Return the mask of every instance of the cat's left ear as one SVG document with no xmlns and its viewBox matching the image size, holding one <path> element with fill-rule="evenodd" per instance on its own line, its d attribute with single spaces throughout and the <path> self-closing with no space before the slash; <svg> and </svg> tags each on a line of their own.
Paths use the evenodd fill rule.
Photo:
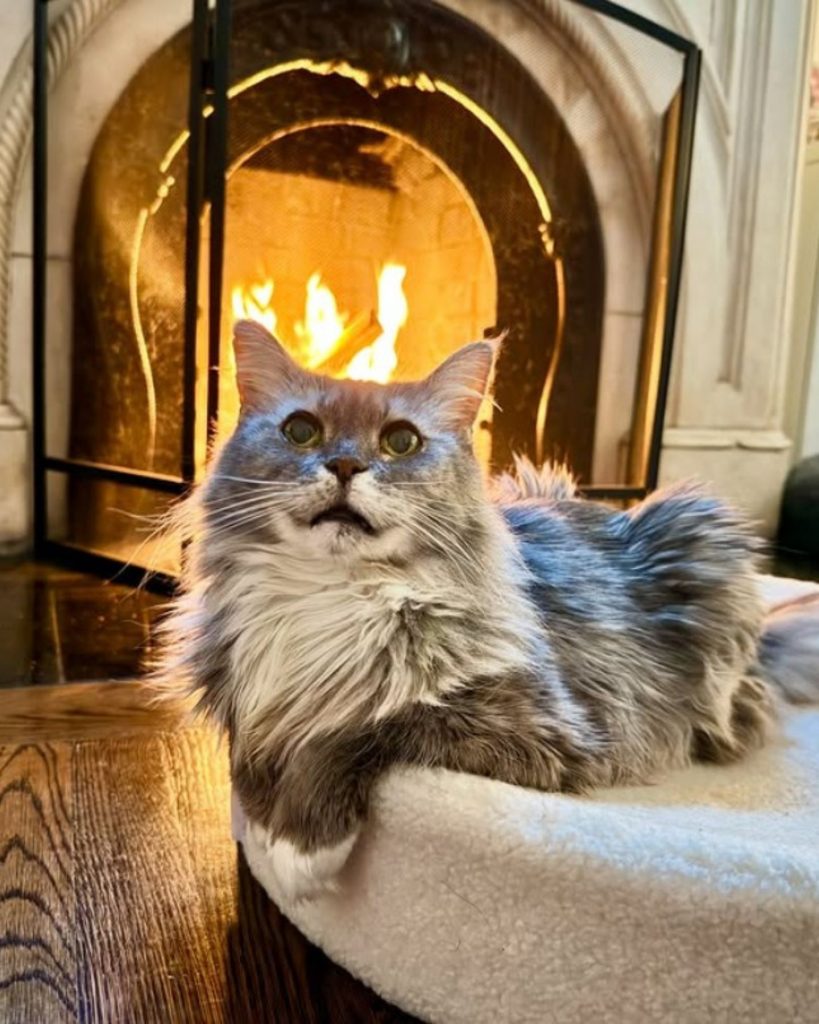
<svg viewBox="0 0 819 1024">
<path fill-rule="evenodd" d="M 475 341 L 459 349 L 434 370 L 424 381 L 424 385 L 445 415 L 452 429 L 469 429 L 473 424 L 482 403 L 490 389 L 493 367 L 504 336 L 496 338 Z"/>
<path fill-rule="evenodd" d="M 235 324 L 233 343 L 236 366 L 237 385 L 243 412 L 256 412 L 263 411 L 273 405 L 280 395 L 295 391 L 304 386 L 309 376 L 288 354 L 281 343 L 258 322 L 251 320 L 240 320 Z"/>
</svg>

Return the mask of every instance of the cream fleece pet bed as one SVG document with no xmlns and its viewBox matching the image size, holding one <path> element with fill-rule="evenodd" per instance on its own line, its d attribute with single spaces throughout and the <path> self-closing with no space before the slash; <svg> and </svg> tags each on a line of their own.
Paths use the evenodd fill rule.
<svg viewBox="0 0 819 1024">
<path fill-rule="evenodd" d="M 606 791 L 589 798 L 545 794 L 486 779 L 439 770 L 393 771 L 378 787 L 369 822 L 342 876 L 343 892 L 294 905 L 280 902 L 264 850 L 251 841 L 239 813 L 235 820 L 251 870 L 292 921 L 318 946 L 390 1001 L 428 1021 L 467 1024 L 518 1022 L 750 1022 L 819 1021 L 819 709 L 788 712 L 781 741 L 732 768 L 693 767 L 652 786 Z M 774 604 L 802 592 L 804 584 L 765 580 L 766 595 Z"/>
</svg>

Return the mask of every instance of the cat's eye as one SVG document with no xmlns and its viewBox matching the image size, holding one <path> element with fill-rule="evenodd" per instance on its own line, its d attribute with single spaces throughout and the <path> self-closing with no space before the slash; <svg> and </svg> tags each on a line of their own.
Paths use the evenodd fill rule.
<svg viewBox="0 0 819 1024">
<path fill-rule="evenodd" d="M 390 425 L 382 431 L 380 442 L 382 451 L 391 457 L 398 458 L 412 455 L 422 447 L 422 439 L 417 429 L 407 422 L 399 422 Z"/>
<path fill-rule="evenodd" d="M 322 428 L 318 420 L 310 414 L 305 412 L 296 412 L 287 418 L 282 427 L 282 432 L 288 441 L 299 448 L 313 448 L 318 446 L 323 439 Z"/>
</svg>

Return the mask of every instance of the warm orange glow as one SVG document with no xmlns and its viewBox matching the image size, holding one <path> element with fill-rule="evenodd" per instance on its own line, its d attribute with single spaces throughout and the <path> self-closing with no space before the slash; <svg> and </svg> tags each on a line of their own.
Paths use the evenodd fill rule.
<svg viewBox="0 0 819 1024">
<path fill-rule="evenodd" d="M 309 369 L 358 380 L 369 380 L 385 383 L 391 379 L 397 367 L 396 343 L 400 331 L 407 321 L 409 310 L 403 286 L 407 268 L 399 264 L 386 263 L 381 269 L 377 284 L 378 309 L 375 315 L 360 314 L 351 321 L 348 312 L 339 311 L 337 300 L 331 289 L 323 283 L 319 272 L 314 272 L 306 282 L 304 316 L 293 327 L 292 338 L 283 338 L 297 359 Z M 249 285 L 238 285 L 231 290 L 232 310 L 235 317 L 255 319 L 273 333 L 281 319 L 273 305 L 274 281 L 269 279 Z"/>
</svg>

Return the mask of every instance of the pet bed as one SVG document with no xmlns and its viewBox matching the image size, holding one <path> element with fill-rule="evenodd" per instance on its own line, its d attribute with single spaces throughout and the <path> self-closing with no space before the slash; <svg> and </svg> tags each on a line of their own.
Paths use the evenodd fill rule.
<svg viewBox="0 0 819 1024">
<path fill-rule="evenodd" d="M 587 798 L 539 793 L 491 780 L 439 770 L 395 770 L 385 777 L 376 791 L 368 824 L 341 876 L 341 892 L 292 905 L 279 899 L 265 851 L 245 832 L 241 812 L 235 818 L 251 870 L 288 917 L 319 947 L 391 1002 L 428 1021 L 467 1024 L 612 1021 L 814 1021 L 819 1019 L 819 709 L 788 710 L 779 741 L 730 768 L 694 766 L 650 786 L 604 791 Z M 804 592 L 806 585 L 765 579 L 762 587 L 772 605 Z"/>
</svg>

